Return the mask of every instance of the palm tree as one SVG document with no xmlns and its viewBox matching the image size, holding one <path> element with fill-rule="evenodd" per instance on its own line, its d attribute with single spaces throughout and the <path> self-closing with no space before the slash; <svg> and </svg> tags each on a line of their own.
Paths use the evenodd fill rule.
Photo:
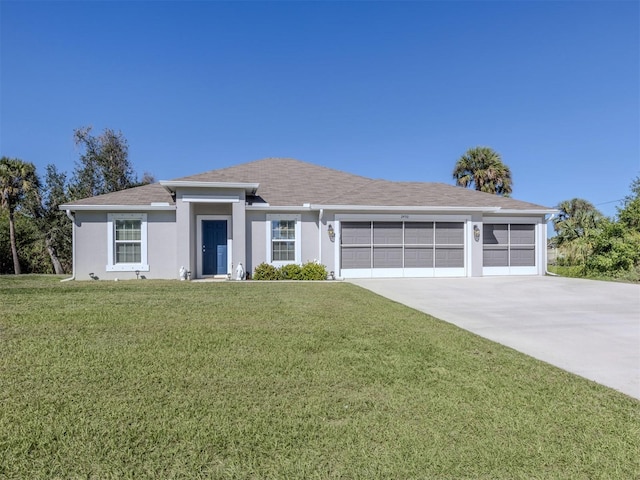
<svg viewBox="0 0 640 480">
<path fill-rule="evenodd" d="M 512 193 L 512 179 L 510 169 L 502 161 L 499 153 L 488 147 L 476 147 L 468 150 L 456 163 L 453 173 L 453 177 L 456 181 L 456 185 L 464 187 L 473 187 L 479 191 L 500 195 L 507 197 Z"/>
<path fill-rule="evenodd" d="M 560 202 L 557 206 L 559 212 L 553 221 L 554 229 L 557 235 L 557 244 L 561 245 L 583 237 L 587 237 L 598 228 L 604 217 L 594 205 L 585 199 L 577 198 Z"/>
<path fill-rule="evenodd" d="M 15 274 L 20 274 L 21 270 L 18 257 L 16 242 L 14 219 L 14 212 L 29 192 L 37 192 L 39 182 L 36 174 L 35 167 L 32 163 L 6 157 L 1 157 L 0 162 L 0 207 L 8 210 L 9 217 L 10 237 L 11 248 Z"/>
</svg>

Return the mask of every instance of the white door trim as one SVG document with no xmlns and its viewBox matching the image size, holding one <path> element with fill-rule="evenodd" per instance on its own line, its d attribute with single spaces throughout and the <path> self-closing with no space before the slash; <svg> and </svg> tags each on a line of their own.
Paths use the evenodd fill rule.
<svg viewBox="0 0 640 480">
<path fill-rule="evenodd" d="M 197 271 L 196 278 L 201 278 L 205 277 L 202 272 L 202 222 L 209 220 L 225 220 L 227 223 L 227 272 L 232 273 L 232 215 L 196 215 L 197 231 L 196 249 L 197 259 Z M 213 277 L 212 275 L 207 275 L 206 277 Z"/>
</svg>

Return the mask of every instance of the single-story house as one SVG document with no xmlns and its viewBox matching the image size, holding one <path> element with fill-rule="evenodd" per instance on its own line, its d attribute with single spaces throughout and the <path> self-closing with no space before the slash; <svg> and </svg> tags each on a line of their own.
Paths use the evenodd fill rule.
<svg viewBox="0 0 640 480">
<path fill-rule="evenodd" d="M 195 278 L 235 276 L 239 263 L 249 273 L 262 262 L 279 265 L 316 261 L 325 265 L 338 278 L 387 277 L 472 277 L 494 275 L 544 275 L 546 270 L 547 216 L 556 211 L 547 207 L 441 183 L 401 182 L 368 178 L 292 159 L 270 158 L 75 201 L 61 206 L 73 221 L 73 266 L 75 279 L 179 278 L 181 268 Z"/>
</svg>

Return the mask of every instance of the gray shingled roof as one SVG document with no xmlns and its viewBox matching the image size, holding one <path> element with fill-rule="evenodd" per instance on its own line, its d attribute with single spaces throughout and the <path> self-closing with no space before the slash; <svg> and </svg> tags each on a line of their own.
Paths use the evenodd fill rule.
<svg viewBox="0 0 640 480">
<path fill-rule="evenodd" d="M 175 203 L 171 195 L 163 186 L 158 183 L 154 183 L 115 192 L 87 198 L 68 203 L 69 206 L 90 206 L 131 205 L 147 205 L 158 202 L 168 202 L 171 206 Z"/>
<path fill-rule="evenodd" d="M 292 159 L 280 158 L 270 158 L 175 179 L 173 181 L 259 183 L 256 198 L 248 200 L 256 202 L 263 201 L 272 206 L 301 206 L 306 203 L 321 205 L 392 206 L 429 207 L 498 207 L 517 210 L 547 210 L 547 207 L 440 183 L 410 182 L 397 182 L 368 178 Z M 168 192 L 158 183 L 73 202 L 71 205 L 147 205 L 153 202 L 174 202 Z"/>
</svg>

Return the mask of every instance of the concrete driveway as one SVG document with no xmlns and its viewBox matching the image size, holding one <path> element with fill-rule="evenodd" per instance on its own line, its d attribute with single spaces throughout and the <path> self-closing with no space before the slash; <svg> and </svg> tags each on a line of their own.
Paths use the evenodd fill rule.
<svg viewBox="0 0 640 480">
<path fill-rule="evenodd" d="M 561 368 L 640 399 L 640 285 L 554 277 L 531 277 L 442 278 L 436 279 L 361 279 L 349 281 L 388 298 L 427 313 L 491 340 L 510 347 Z"/>
</svg>

